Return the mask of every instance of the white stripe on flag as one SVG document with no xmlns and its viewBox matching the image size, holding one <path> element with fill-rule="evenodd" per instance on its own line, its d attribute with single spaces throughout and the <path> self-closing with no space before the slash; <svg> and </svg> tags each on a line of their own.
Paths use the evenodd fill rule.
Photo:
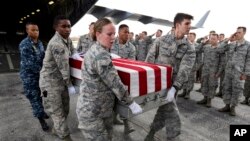
<svg viewBox="0 0 250 141">
<path fill-rule="evenodd" d="M 157 66 L 161 69 L 161 89 L 163 89 L 167 88 L 167 82 L 166 84 L 167 80 L 167 72 L 168 74 L 166 67 L 161 66 Z"/>
<path fill-rule="evenodd" d="M 116 63 L 130 65 L 130 66 L 134 66 L 142 68 L 145 70 L 146 70 L 147 76 L 147 87 L 146 85 L 147 89 L 147 93 L 150 93 L 155 91 L 155 78 L 154 69 L 151 68 L 151 67 L 140 65 L 128 63 L 121 62 L 115 61 Z"/>
<path fill-rule="evenodd" d="M 71 72 L 71 76 L 73 76 L 74 77 L 82 80 L 81 75 L 81 69 L 77 69 L 72 67 L 70 68 Z"/>
<path fill-rule="evenodd" d="M 130 75 L 130 97 L 136 97 L 140 96 L 139 91 L 139 75 L 138 71 L 131 69 L 126 68 L 117 66 L 114 66 L 117 71 L 126 72 L 124 73 L 129 73 Z"/>
</svg>

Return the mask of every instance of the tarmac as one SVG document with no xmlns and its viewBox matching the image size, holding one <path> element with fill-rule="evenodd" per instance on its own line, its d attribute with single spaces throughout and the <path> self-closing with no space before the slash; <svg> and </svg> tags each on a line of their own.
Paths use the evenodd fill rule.
<svg viewBox="0 0 250 141">
<path fill-rule="evenodd" d="M 175 141 L 229 141 L 229 132 L 230 130 L 229 125 L 238 124 L 250 125 L 250 106 L 240 104 L 236 109 L 237 116 L 233 117 L 226 113 L 221 113 L 217 111 L 217 109 L 223 107 L 224 104 L 221 98 L 215 97 L 212 101 L 212 107 L 208 108 L 204 106 L 196 104 L 196 101 L 200 100 L 204 97 L 199 93 L 193 90 L 191 93 L 191 98 L 188 100 L 181 98 L 177 98 L 177 103 L 180 113 L 182 124 L 181 135 Z M 30 103 L 22 93 L 22 85 L 18 73 L 1 73 L 0 76 L 0 141 L 54 141 L 58 138 L 50 133 L 52 132 L 43 132 L 37 119 L 33 117 Z M 157 109 L 154 109 L 129 119 L 136 131 L 126 136 L 123 133 L 123 125 L 114 125 L 114 134 L 113 141 L 143 141 L 149 131 L 149 128 Z M 78 123 L 75 112 L 76 102 L 78 95 L 70 96 L 70 113 L 68 117 L 68 123 L 70 130 L 72 139 L 75 141 L 84 141 L 83 137 L 80 131 L 77 127 Z M 165 128 L 156 133 L 155 138 L 156 141 L 166 141 Z M 47 120 L 50 127 L 52 127 L 52 123 L 51 118 Z M 196 83 L 194 89 L 195 90 L 199 88 L 200 84 Z"/>
</svg>

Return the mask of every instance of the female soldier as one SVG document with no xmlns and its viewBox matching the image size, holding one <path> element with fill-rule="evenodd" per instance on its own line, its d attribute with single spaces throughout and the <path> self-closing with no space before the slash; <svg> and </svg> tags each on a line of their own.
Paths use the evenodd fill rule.
<svg viewBox="0 0 250 141">
<path fill-rule="evenodd" d="M 95 42 L 88 51 L 85 55 L 84 60 L 82 64 L 82 82 L 80 86 L 80 95 L 78 99 L 76 111 L 78 118 L 79 122 L 79 126 L 86 140 L 95 141 L 103 141 L 112 140 L 112 126 L 113 122 L 112 115 L 113 110 L 115 101 L 115 96 L 120 100 L 122 100 L 129 104 L 130 108 L 134 114 L 139 113 L 142 111 L 141 107 L 136 103 L 129 98 L 129 94 L 125 85 L 121 81 L 112 63 L 111 57 L 109 51 L 115 39 L 115 28 L 113 24 L 110 20 L 104 18 L 97 21 L 94 26 L 94 31 L 93 38 Z"/>
</svg>

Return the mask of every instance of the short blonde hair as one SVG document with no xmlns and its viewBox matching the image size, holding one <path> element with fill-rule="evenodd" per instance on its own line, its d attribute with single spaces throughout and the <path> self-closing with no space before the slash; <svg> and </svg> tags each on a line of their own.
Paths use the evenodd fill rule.
<svg viewBox="0 0 250 141">
<path fill-rule="evenodd" d="M 107 25 L 111 23 L 112 23 L 109 19 L 105 18 L 100 18 L 102 19 L 97 20 L 94 25 L 94 33 L 92 35 L 94 41 L 98 40 L 96 38 L 96 32 L 102 32 L 102 30 L 103 26 Z"/>
</svg>

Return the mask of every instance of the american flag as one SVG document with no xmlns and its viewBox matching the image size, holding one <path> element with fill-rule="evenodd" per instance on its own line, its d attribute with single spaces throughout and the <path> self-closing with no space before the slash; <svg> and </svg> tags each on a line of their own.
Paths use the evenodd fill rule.
<svg viewBox="0 0 250 141">
<path fill-rule="evenodd" d="M 120 59 L 112 59 L 112 61 L 123 83 L 128 86 L 128 88 L 131 97 L 136 97 L 145 95 L 149 93 L 156 92 L 168 88 L 170 88 L 172 84 L 172 75 L 173 69 L 171 66 L 167 66 L 154 64 L 138 61 L 128 59 L 124 59 L 118 58 Z M 77 79 L 81 79 L 81 71 L 82 61 L 70 58 L 71 74 L 71 76 Z"/>
</svg>

